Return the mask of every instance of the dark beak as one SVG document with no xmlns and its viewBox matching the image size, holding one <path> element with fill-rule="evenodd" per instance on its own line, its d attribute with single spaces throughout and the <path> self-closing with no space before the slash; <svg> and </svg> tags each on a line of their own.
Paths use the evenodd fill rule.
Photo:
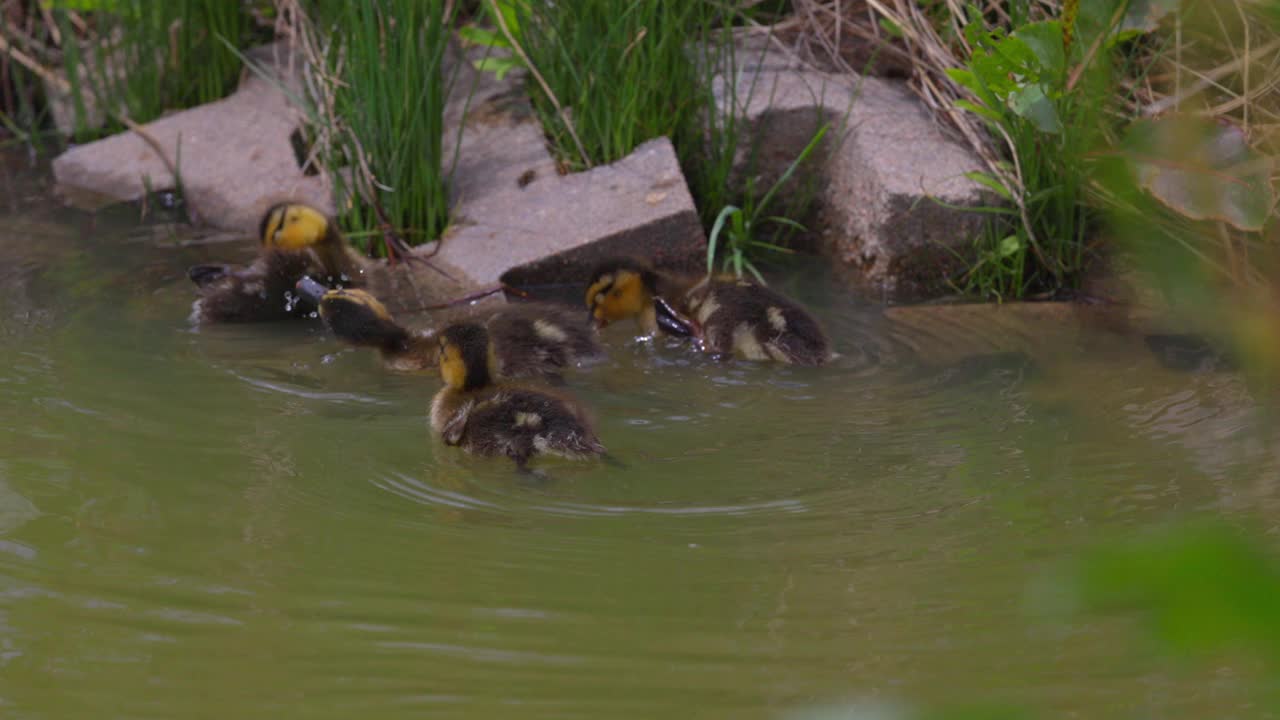
<svg viewBox="0 0 1280 720">
<path fill-rule="evenodd" d="M 656 321 L 660 329 L 669 334 L 681 337 L 693 337 L 697 335 L 697 330 L 693 322 L 674 310 L 666 300 L 655 296 L 654 300 Z"/>
<path fill-rule="evenodd" d="M 297 282 L 295 288 L 297 290 L 299 298 L 314 306 L 318 307 L 325 294 L 330 289 L 306 275 L 305 276 Z"/>
</svg>

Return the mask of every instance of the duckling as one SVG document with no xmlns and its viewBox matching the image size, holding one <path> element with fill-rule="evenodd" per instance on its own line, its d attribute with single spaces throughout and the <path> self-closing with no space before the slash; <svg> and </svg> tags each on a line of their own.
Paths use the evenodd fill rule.
<svg viewBox="0 0 1280 720">
<path fill-rule="evenodd" d="M 460 447 L 468 453 L 484 456 L 509 456 L 522 469 L 536 455 L 555 455 L 571 459 L 589 459 L 605 455 L 606 450 L 593 429 L 584 408 L 571 398 L 536 389 L 494 384 L 492 369 L 494 352 L 488 331 L 480 323 L 459 323 L 447 327 L 438 334 L 439 369 L 445 385 L 433 399 L 430 415 L 431 426 L 447 445 Z"/>
<path fill-rule="evenodd" d="M 278 203 L 265 213 L 259 225 L 259 236 L 263 247 L 280 250 L 301 251 L 311 253 L 331 282 L 361 285 L 371 259 L 363 257 L 352 248 L 338 229 L 336 221 L 314 207 L 299 203 Z M 401 246 L 396 245 L 396 252 L 403 252 Z"/>
<path fill-rule="evenodd" d="M 197 265 L 187 270 L 187 275 L 202 292 L 192 317 L 201 322 L 245 322 L 249 320 L 274 320 L 310 314 L 310 310 L 293 307 L 291 296 L 294 286 L 303 275 L 316 275 L 334 286 L 364 286 L 369 278 L 369 270 L 376 262 L 357 253 L 338 230 L 337 222 L 320 211 L 298 202 L 279 202 L 264 213 L 257 229 L 261 246 L 259 257 L 252 264 L 241 267 L 217 264 Z M 393 237 L 387 237 L 387 249 L 392 259 L 412 259 L 410 248 Z"/>
<path fill-rule="evenodd" d="M 659 273 L 645 262 L 628 258 L 618 258 L 601 263 L 591 274 L 586 295 L 586 305 L 599 327 L 630 317 L 634 317 L 643 335 L 651 335 L 660 330 L 674 335 L 696 337 L 704 351 L 721 356 L 735 355 L 750 360 L 771 360 L 784 363 L 813 366 L 823 364 L 833 357 L 827 337 L 819 324 L 806 310 L 790 299 L 762 285 L 749 280 L 730 277 L 678 278 Z"/>
<path fill-rule="evenodd" d="M 189 277 L 199 287 L 200 294 L 193 306 L 192 319 L 197 323 L 276 321 L 298 316 L 303 312 L 293 304 L 291 295 L 297 278 L 316 269 L 310 257 L 305 254 L 291 251 L 263 250 L 252 264 L 242 267 L 219 265 L 195 266 L 188 271 Z"/>
<path fill-rule="evenodd" d="M 559 383 L 563 369 L 575 364 L 600 358 L 603 354 L 594 329 L 582 316 L 566 308 L 546 303 L 522 303 L 508 305 L 484 315 L 474 316 L 470 319 L 483 324 L 493 341 L 495 373 L 501 379 L 537 378 Z M 316 306 L 322 319 L 333 333 L 351 345 L 378 348 L 387 367 L 393 370 L 413 372 L 436 366 L 438 362 L 439 341 L 434 330 L 409 331 L 395 321 L 382 303 L 369 292 L 359 289 L 329 289 L 309 278 L 305 278 L 297 283 L 298 295 Z"/>
<path fill-rule="evenodd" d="M 367 261 L 355 252 L 336 229 L 335 223 L 316 208 L 296 203 L 280 203 L 267 210 L 259 225 L 260 252 L 252 264 L 240 267 L 222 264 L 195 265 L 188 270 L 189 278 L 200 288 L 201 296 L 196 302 L 193 317 L 200 322 L 274 321 L 307 314 L 291 303 L 291 295 L 298 280 L 308 274 L 324 275 L 330 283 L 361 284 Z"/>
</svg>

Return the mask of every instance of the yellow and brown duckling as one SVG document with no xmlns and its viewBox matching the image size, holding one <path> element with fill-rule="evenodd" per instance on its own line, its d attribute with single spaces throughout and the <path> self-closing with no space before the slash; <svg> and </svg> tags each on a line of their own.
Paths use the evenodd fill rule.
<svg viewBox="0 0 1280 720">
<path fill-rule="evenodd" d="M 802 307 L 790 299 L 758 283 L 745 279 L 730 277 L 679 278 L 660 273 L 643 261 L 621 257 L 602 263 L 591 273 L 585 301 L 593 318 L 600 327 L 633 317 L 644 335 L 653 335 L 660 330 L 670 334 L 697 338 L 704 351 L 718 355 L 810 366 L 825 364 L 833 356 L 827 336 L 817 321 Z"/>
<path fill-rule="evenodd" d="M 309 274 L 324 277 L 332 284 L 361 284 L 368 261 L 353 250 L 338 230 L 334 221 L 316 208 L 297 203 L 280 203 L 267 210 L 259 225 L 260 248 L 258 257 L 248 266 L 208 264 L 194 266 L 188 270 L 189 277 L 199 288 L 201 296 L 196 302 L 193 317 L 200 322 L 241 322 L 281 320 L 308 314 L 310 310 L 298 309 L 292 301 L 292 294 L 299 279 Z"/>
<path fill-rule="evenodd" d="M 494 375 L 503 380 L 534 378 L 557 382 L 566 368 L 601 358 L 603 354 L 595 329 L 582 315 L 567 308 L 546 303 L 517 303 L 469 319 L 483 324 L 493 344 Z M 410 331 L 396 322 L 383 304 L 369 292 L 351 288 L 329 289 L 307 277 L 296 284 L 301 298 L 315 305 L 325 323 L 337 337 L 353 345 L 378 349 L 387 367 L 394 370 L 410 372 L 437 367 L 440 342 L 434 330 Z"/>
<path fill-rule="evenodd" d="M 493 374 L 494 352 L 488 331 L 479 323 L 460 323 L 447 326 L 437 336 L 440 373 L 445 385 L 433 399 L 430 416 L 431 426 L 447 446 L 457 446 L 469 453 L 482 456 L 508 456 L 522 469 L 536 455 L 551 455 L 580 460 L 603 456 L 607 451 L 595 433 L 585 409 L 570 397 L 541 390 L 495 383 Z"/>
<path fill-rule="evenodd" d="M 264 249 L 252 264 L 241 267 L 218 265 L 195 266 L 188 271 L 189 277 L 198 287 L 200 294 L 193 306 L 192 319 L 199 323 L 275 321 L 303 315 L 302 311 L 293 304 L 291 295 L 297 278 L 317 269 L 310 257 L 302 253 Z"/>
</svg>

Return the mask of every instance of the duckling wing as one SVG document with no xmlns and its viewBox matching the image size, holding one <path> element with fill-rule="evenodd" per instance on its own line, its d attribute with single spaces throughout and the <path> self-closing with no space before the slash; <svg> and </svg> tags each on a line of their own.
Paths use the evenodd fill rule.
<svg viewBox="0 0 1280 720">
<path fill-rule="evenodd" d="M 529 304 L 505 308 L 491 316 L 486 325 L 492 339 L 502 375 L 508 378 L 556 378 L 565 367 L 601 356 L 603 351 L 585 314 L 573 312 L 548 304 Z"/>
<path fill-rule="evenodd" d="M 491 455 L 506 455 L 522 463 L 534 455 L 549 454 L 578 459 L 599 455 L 605 452 L 605 448 L 577 410 L 562 398 L 534 390 L 518 389 L 503 389 L 475 406 L 467 423 L 466 441 L 476 453 Z"/>
<path fill-rule="evenodd" d="M 196 280 L 202 294 L 196 304 L 196 315 L 202 322 L 232 322 L 269 321 L 285 319 L 295 314 L 289 300 L 295 284 L 310 268 L 310 260 L 303 252 L 265 251 L 249 266 L 238 268 L 230 266 L 198 266 L 188 272 L 194 281 L 198 275 L 204 281 Z"/>
<path fill-rule="evenodd" d="M 441 436 L 446 445 L 456 446 L 462 442 L 474 403 L 469 401 L 464 403 L 450 416 L 442 424 L 440 431 Z"/>
<path fill-rule="evenodd" d="M 689 299 L 690 311 L 703 326 L 704 342 L 709 352 L 732 353 L 751 360 L 767 360 L 806 365 L 818 365 L 830 359 L 829 343 L 820 325 L 806 310 L 790 299 L 761 285 L 744 281 L 713 283 Z"/>
</svg>

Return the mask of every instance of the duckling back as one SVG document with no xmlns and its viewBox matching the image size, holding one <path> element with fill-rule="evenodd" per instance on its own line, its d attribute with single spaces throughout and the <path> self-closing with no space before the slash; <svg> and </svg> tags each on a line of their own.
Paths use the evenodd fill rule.
<svg viewBox="0 0 1280 720">
<path fill-rule="evenodd" d="M 829 342 L 819 323 L 802 307 L 790 299 L 764 286 L 745 280 L 715 280 L 699 284 L 690 290 L 685 298 L 686 310 L 702 329 L 702 340 L 708 352 L 732 354 L 751 360 L 769 360 L 800 365 L 820 365 L 832 358 Z"/>
<path fill-rule="evenodd" d="M 603 355 L 596 333 L 584 313 L 548 303 L 512 304 L 493 314 L 485 325 L 492 339 L 498 374 L 504 378 L 556 378 L 566 368 L 581 362 L 597 359 Z"/>
<path fill-rule="evenodd" d="M 238 322 L 277 321 L 301 315 L 289 302 L 296 281 L 311 269 L 312 260 L 305 252 L 266 250 L 251 265 L 241 268 L 222 267 L 218 273 L 205 270 L 215 266 L 200 266 L 201 272 L 192 272 L 192 280 L 197 283 L 200 294 L 194 305 L 193 318 L 199 322 Z"/>
<path fill-rule="evenodd" d="M 484 456 L 508 456 L 522 465 L 536 455 L 553 455 L 580 460 L 603 455 L 606 450 L 581 410 L 573 401 L 539 390 L 495 386 L 477 394 L 468 401 L 460 404 L 453 415 L 433 415 L 433 423 L 446 444 L 459 446 L 469 453 Z"/>
</svg>

